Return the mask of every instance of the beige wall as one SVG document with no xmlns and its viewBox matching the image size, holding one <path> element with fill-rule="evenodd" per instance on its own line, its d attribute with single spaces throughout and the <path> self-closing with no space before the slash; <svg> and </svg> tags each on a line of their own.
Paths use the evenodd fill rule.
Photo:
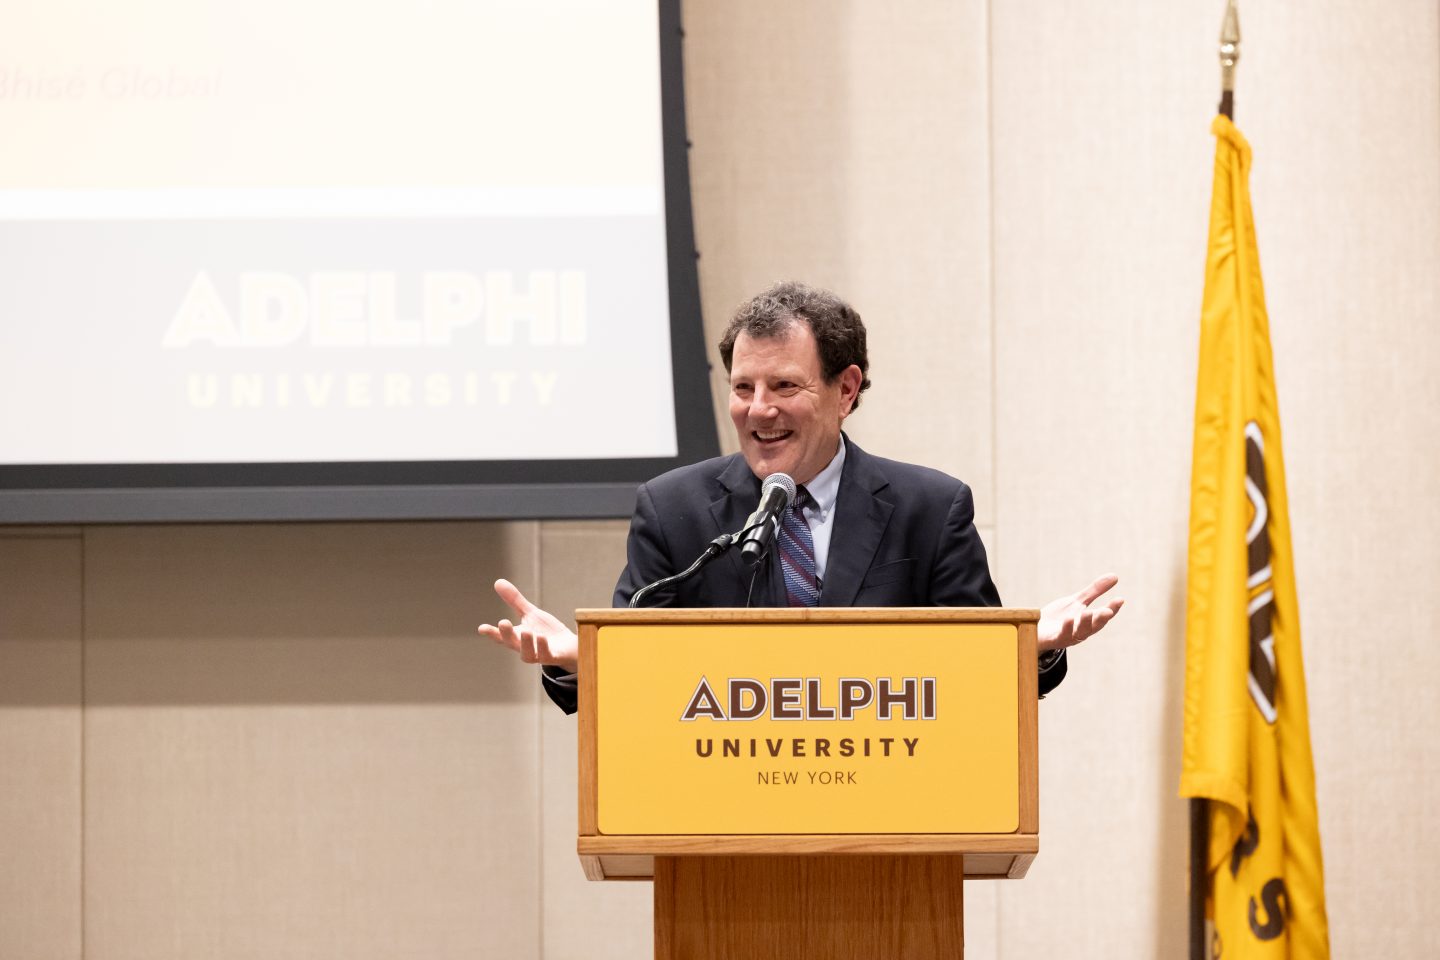
<svg viewBox="0 0 1440 960">
<path fill-rule="evenodd" d="M 972 958 L 1177 956 L 1185 947 L 1185 807 L 1176 797 L 1189 435 L 1211 159 L 1218 0 L 1166 4 L 925 2 L 899 5 L 751 1 L 686 7 L 693 175 L 703 300 L 712 333 L 736 302 L 771 280 L 792 275 L 835 287 L 858 305 L 872 330 L 875 386 L 851 431 L 875 452 L 934 464 L 971 481 L 998 582 L 1010 603 L 1035 604 L 1111 568 L 1130 601 L 1121 620 L 1075 657 L 1070 680 L 1042 706 L 1042 853 L 1024 883 L 971 884 L 965 911 Z M 487 582 L 505 572 L 557 609 L 604 604 L 623 555 L 623 522 L 131 527 L 0 530 L 0 958 L 633 957 L 649 952 L 649 886 L 584 883 L 574 860 L 574 725 L 541 702 L 530 671 L 470 639 L 474 622 L 497 614 Z M 1318 6 L 1244 5 L 1238 120 L 1257 151 L 1253 187 L 1279 379 L 1335 956 L 1430 956 L 1440 945 L 1424 911 L 1440 872 L 1433 798 L 1440 794 L 1439 646 L 1440 490 L 1440 28 L 1434 3 L 1337 0 Z"/>
</svg>

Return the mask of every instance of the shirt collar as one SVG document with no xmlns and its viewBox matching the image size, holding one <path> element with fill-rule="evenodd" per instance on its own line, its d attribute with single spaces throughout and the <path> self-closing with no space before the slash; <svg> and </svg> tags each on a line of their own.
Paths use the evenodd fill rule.
<svg viewBox="0 0 1440 960">
<path fill-rule="evenodd" d="M 837 500 L 843 466 L 846 455 L 846 444 L 842 435 L 837 453 L 826 467 L 819 472 L 810 482 L 804 485 L 813 501 L 822 521 L 827 519 Z"/>
</svg>

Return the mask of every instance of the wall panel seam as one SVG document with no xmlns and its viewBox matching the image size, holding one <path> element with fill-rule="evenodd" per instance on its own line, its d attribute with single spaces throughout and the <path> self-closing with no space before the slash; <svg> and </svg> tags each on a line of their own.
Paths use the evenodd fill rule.
<svg viewBox="0 0 1440 960">
<path fill-rule="evenodd" d="M 535 894 L 537 931 L 536 954 L 538 960 L 545 960 L 545 912 L 547 899 L 545 895 L 546 867 L 544 851 L 545 831 L 546 744 L 544 725 L 544 711 L 549 702 L 548 695 L 536 697 L 534 711 L 537 804 L 538 818 L 535 843 L 537 869 Z M 549 609 L 550 598 L 542 593 L 542 581 L 545 520 L 531 523 L 532 533 L 532 583 L 534 592 L 541 594 L 539 598 L 543 607 Z"/>
<path fill-rule="evenodd" d="M 996 532 L 994 540 L 995 554 L 990 560 L 993 568 L 1001 553 L 999 533 L 1001 504 L 998 430 L 999 426 L 998 408 L 1000 401 L 998 351 L 996 223 L 996 175 L 993 31 L 993 4 L 988 0 L 982 8 L 985 19 L 985 116 L 988 240 L 987 260 L 988 272 L 987 282 L 990 374 L 990 497 L 989 514 Z"/>
<path fill-rule="evenodd" d="M 87 797 L 89 774 L 86 750 L 88 739 L 88 688 L 86 671 L 90 638 L 88 631 L 88 610 L 89 594 L 87 581 L 89 545 L 89 529 L 82 527 L 80 531 L 79 611 L 80 629 L 79 674 L 79 824 L 79 927 L 78 936 L 81 960 L 87 956 L 88 905 L 86 896 L 88 828 L 87 811 Z"/>
<path fill-rule="evenodd" d="M 997 214 L 995 122 L 994 9 L 993 0 L 987 0 L 981 7 L 984 16 L 985 58 L 985 119 L 988 233 L 988 248 L 987 252 L 988 280 L 990 384 L 990 494 L 991 542 L 994 554 L 989 561 L 992 571 L 1003 553 L 1000 534 L 1001 514 L 1001 472 L 999 464 L 999 406 L 1000 402 L 998 348 L 999 327 L 997 312 Z M 1003 886 L 994 899 L 991 917 L 995 960 L 1004 958 L 1001 917 Z"/>
</svg>

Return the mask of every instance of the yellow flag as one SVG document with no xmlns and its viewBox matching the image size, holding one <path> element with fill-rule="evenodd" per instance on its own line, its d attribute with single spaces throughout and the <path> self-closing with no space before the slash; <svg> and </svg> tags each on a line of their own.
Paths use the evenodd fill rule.
<svg viewBox="0 0 1440 960">
<path fill-rule="evenodd" d="M 1329 952 L 1322 865 L 1277 400 L 1258 252 L 1248 190 L 1251 148 L 1229 119 L 1219 115 L 1212 126 L 1217 142 L 1202 322 L 1193 455 L 1187 592 L 1185 700 L 1181 795 L 1209 800 L 1208 910 L 1214 958 L 1328 958 Z"/>
</svg>

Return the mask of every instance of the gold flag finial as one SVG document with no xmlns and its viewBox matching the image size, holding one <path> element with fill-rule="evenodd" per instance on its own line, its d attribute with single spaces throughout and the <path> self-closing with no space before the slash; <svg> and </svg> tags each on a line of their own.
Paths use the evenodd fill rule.
<svg viewBox="0 0 1440 960">
<path fill-rule="evenodd" d="M 1220 35 L 1219 55 L 1222 71 L 1222 96 L 1219 110 L 1222 114 L 1233 120 L 1233 100 L 1235 68 L 1240 56 L 1239 44 L 1241 39 L 1236 0 L 1228 0 Z"/>
</svg>

